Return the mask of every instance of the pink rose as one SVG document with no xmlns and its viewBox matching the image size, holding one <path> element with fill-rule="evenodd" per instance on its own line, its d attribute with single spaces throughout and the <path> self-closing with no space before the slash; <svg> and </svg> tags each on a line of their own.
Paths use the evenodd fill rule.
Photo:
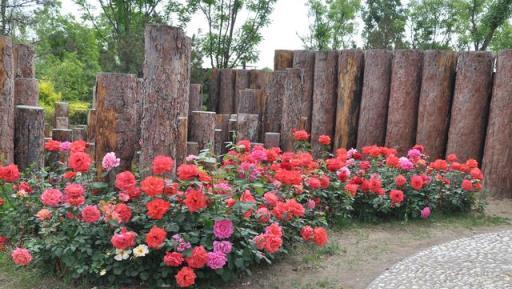
<svg viewBox="0 0 512 289">
<path fill-rule="evenodd" d="M 232 221 L 227 219 L 222 219 L 224 220 L 219 220 L 215 221 L 214 227 L 213 230 L 215 236 L 219 239 L 225 239 L 230 238 L 234 231 L 234 227 Z"/>
<path fill-rule="evenodd" d="M 13 261 L 16 265 L 24 266 L 27 266 L 32 260 L 32 256 L 29 250 L 22 248 L 17 248 L 12 252 L 11 256 Z"/>
</svg>

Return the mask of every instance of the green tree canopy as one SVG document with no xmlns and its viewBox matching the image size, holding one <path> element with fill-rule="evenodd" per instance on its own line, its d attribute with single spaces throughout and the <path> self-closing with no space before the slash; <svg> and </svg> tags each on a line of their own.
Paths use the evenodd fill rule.
<svg viewBox="0 0 512 289">
<path fill-rule="evenodd" d="M 384 48 L 388 49 L 397 48 L 402 48 L 406 45 L 404 40 L 405 26 L 407 18 L 406 11 L 399 0 L 368 0 L 363 10 L 363 16 L 364 26 L 363 37 L 365 40 L 365 47 L 370 49 L 379 48 Z"/>
</svg>

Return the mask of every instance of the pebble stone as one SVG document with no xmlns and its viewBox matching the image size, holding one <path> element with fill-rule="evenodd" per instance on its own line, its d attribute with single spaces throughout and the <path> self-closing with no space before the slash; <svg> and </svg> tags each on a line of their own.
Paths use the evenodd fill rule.
<svg viewBox="0 0 512 289">
<path fill-rule="evenodd" d="M 429 249 L 407 258 L 393 266 L 373 281 L 366 289 L 512 289 L 512 230 L 494 233 L 481 234 L 435 246 Z"/>
</svg>

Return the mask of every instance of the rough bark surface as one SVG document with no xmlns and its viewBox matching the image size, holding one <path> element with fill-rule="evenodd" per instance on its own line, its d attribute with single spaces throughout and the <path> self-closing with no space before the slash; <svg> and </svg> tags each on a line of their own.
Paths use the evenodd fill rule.
<svg viewBox="0 0 512 289">
<path fill-rule="evenodd" d="M 140 151 L 141 126 L 142 114 L 143 110 L 144 88 L 144 82 L 143 78 L 137 78 L 136 95 L 136 125 L 137 137 L 136 135 L 137 142 L 136 147 L 136 151 Z"/>
<path fill-rule="evenodd" d="M 482 156 L 487 123 L 490 95 L 491 97 L 493 65 L 494 58 L 491 52 L 462 52 L 458 56 L 454 95 L 451 112 L 451 117 L 446 154 L 456 153 L 460 160 L 464 161 L 470 158 L 475 159 L 480 162 Z"/>
<path fill-rule="evenodd" d="M 335 135 L 333 139 L 334 148 L 354 148 L 357 144 L 357 133 L 362 89 L 364 65 L 364 52 L 359 49 L 350 49 L 348 50 L 343 50 L 339 56 L 338 61 L 338 89 L 337 94 L 336 117 Z"/>
<path fill-rule="evenodd" d="M 69 121 L 68 117 L 55 117 L 55 128 L 60 129 L 65 129 L 69 128 Z"/>
<path fill-rule="evenodd" d="M 384 145 L 386 133 L 386 127 L 389 98 L 391 70 L 392 53 L 386 50 L 377 49 L 366 51 L 365 55 L 364 76 L 358 128 L 357 139 L 357 148 L 369 145 Z"/>
<path fill-rule="evenodd" d="M 199 150 L 210 148 L 210 149 L 214 148 L 215 140 L 215 134 L 216 114 L 215 112 L 201 111 L 193 111 L 190 117 L 190 129 L 191 133 L 189 139 L 191 141 L 197 142 L 199 146 Z"/>
<path fill-rule="evenodd" d="M 189 117 L 180 116 L 177 120 L 178 128 L 178 137 L 176 145 L 176 164 L 182 164 L 185 160 L 185 159 L 188 154 L 187 152 L 188 128 Z"/>
<path fill-rule="evenodd" d="M 14 99 L 15 105 L 19 105 L 38 106 L 39 98 L 39 91 L 38 80 L 34 78 L 15 78 L 14 95 Z"/>
<path fill-rule="evenodd" d="M 457 58 L 455 52 L 434 50 L 429 50 L 424 52 L 424 56 L 418 112 L 416 143 L 421 144 L 425 147 L 425 153 L 433 159 L 444 157 L 448 134 L 452 96 L 455 77 L 455 69 Z"/>
<path fill-rule="evenodd" d="M 72 128 L 72 137 L 73 141 L 80 140 L 88 141 L 87 140 L 87 126 L 85 125 L 77 125 Z"/>
<path fill-rule="evenodd" d="M 386 137 L 386 146 L 396 148 L 401 156 L 406 153 L 408 149 L 415 145 L 417 121 L 418 115 L 418 106 L 421 84 L 421 77 L 423 57 L 423 52 L 416 50 L 395 50 L 392 66 L 392 70 L 387 122 Z"/>
<path fill-rule="evenodd" d="M 33 164 L 37 168 L 42 168 L 44 161 L 44 112 L 41 107 L 20 105 L 16 107 L 15 134 L 14 142 L 15 146 L 14 160 L 21 171 L 29 167 Z"/>
<path fill-rule="evenodd" d="M 102 160 L 105 154 L 113 151 L 121 161 L 120 166 L 114 170 L 118 171 L 122 171 L 130 169 L 136 150 L 138 140 L 137 137 L 137 99 L 137 79 L 135 75 L 127 74 L 99 73 L 96 78 L 96 149 L 96 166 L 97 176 L 100 177 L 105 173 L 102 164 Z"/>
<path fill-rule="evenodd" d="M 215 129 L 214 132 L 214 152 L 217 156 L 218 155 L 222 154 L 222 149 L 224 145 L 224 139 L 223 141 L 224 134 L 222 129 Z"/>
<path fill-rule="evenodd" d="M 258 94 L 259 90 L 253 89 L 244 89 L 240 91 L 238 103 L 237 113 L 249 113 L 254 114 L 258 113 Z"/>
<path fill-rule="evenodd" d="M 512 151 L 510 147 L 512 143 L 512 61 L 512 49 L 502 50 L 498 55 L 495 78 L 492 98 L 491 98 L 489 119 L 483 159 L 484 186 L 493 196 L 512 198 L 512 179 L 510 175 L 510 170 L 512 162 Z"/>
<path fill-rule="evenodd" d="M 67 141 L 72 141 L 72 130 L 70 129 L 53 129 L 52 132 L 52 138 L 53 140 L 57 140 L 62 142 Z"/>
<path fill-rule="evenodd" d="M 230 69 L 224 69 L 220 71 L 220 85 L 218 107 L 218 113 L 235 113 L 235 87 L 234 89 L 235 81 L 235 74 L 234 70 Z"/>
<path fill-rule="evenodd" d="M 237 109 L 239 104 L 239 100 L 241 96 L 242 90 L 249 88 L 249 79 L 250 79 L 248 70 L 235 70 L 235 83 L 234 85 L 235 89 L 234 108 Z"/>
<path fill-rule="evenodd" d="M 280 133 L 274 132 L 267 132 L 265 133 L 264 144 L 265 148 L 281 147 L 280 146 Z"/>
<path fill-rule="evenodd" d="M 209 78 L 208 83 L 208 102 L 207 106 L 208 110 L 218 112 L 218 104 L 220 88 L 220 70 L 216 69 L 213 69 Z"/>
<path fill-rule="evenodd" d="M 145 32 L 144 92 L 143 105 L 143 111 L 141 123 L 141 147 L 140 164 L 142 169 L 148 168 L 156 155 L 168 155 L 175 159 L 177 155 L 176 147 L 179 139 L 179 129 L 177 120 L 179 116 L 186 116 L 188 112 L 190 77 L 191 41 L 181 29 L 163 25 L 147 25 Z"/>
<path fill-rule="evenodd" d="M 315 52 L 314 84 L 313 103 L 311 125 L 311 142 L 314 156 L 318 157 L 322 146 L 318 142 L 318 137 L 321 135 L 326 135 L 333 137 L 334 133 L 335 121 L 337 90 L 337 72 L 338 52 L 334 51 L 327 52 Z"/>
<path fill-rule="evenodd" d="M 285 85 L 287 76 L 287 72 L 283 70 L 273 72 L 271 81 L 268 85 L 266 102 L 265 111 L 263 119 L 263 126 L 264 132 L 281 132 L 281 123 L 283 107 L 283 97 L 285 90 Z"/>
<path fill-rule="evenodd" d="M 275 50 L 274 63 L 274 71 L 281 70 L 285 70 L 285 69 L 293 67 L 294 53 L 294 51 L 290 50 Z"/>
<path fill-rule="evenodd" d="M 10 37 L 0 36 L 0 165 L 3 163 L 10 163 L 13 161 L 14 145 L 14 84 L 13 61 L 13 46 Z"/>
<path fill-rule="evenodd" d="M 301 101 L 303 96 L 303 83 L 302 70 L 298 68 L 290 68 L 286 70 L 286 78 L 283 99 L 283 104 L 280 139 L 281 148 L 286 151 L 290 151 L 293 150 L 293 129 L 300 129 L 301 121 L 301 117 L 303 102 Z"/>
<path fill-rule="evenodd" d="M 249 88 L 254 89 L 266 89 L 267 85 L 271 81 L 273 72 L 266 71 L 260 70 L 250 70 L 249 73 Z"/>
<path fill-rule="evenodd" d="M 315 55 L 313 51 L 294 51 L 293 68 L 298 68 L 303 70 L 303 86 L 302 111 L 301 116 L 307 118 L 305 124 L 304 129 L 310 132 L 311 130 L 312 109 L 313 97 L 314 77 Z"/>
<path fill-rule="evenodd" d="M 55 105 L 55 117 L 68 117 L 69 115 L 69 103 L 65 102 L 56 102 Z"/>
<path fill-rule="evenodd" d="M 230 138 L 229 133 L 229 121 L 232 115 L 228 114 L 216 114 L 216 121 L 215 128 L 218 129 L 222 130 L 222 142 L 228 142 Z M 222 150 L 224 153 L 224 148 Z"/>
<path fill-rule="evenodd" d="M 24 44 L 15 44 L 14 47 L 14 74 L 16 78 L 35 78 L 35 52 L 32 46 Z"/>
<path fill-rule="evenodd" d="M 198 155 L 199 153 L 199 146 L 197 142 L 193 142 L 189 141 L 188 143 L 187 141 L 187 155 Z"/>
<path fill-rule="evenodd" d="M 93 143 L 95 143 L 96 135 L 96 109 L 90 109 L 88 113 L 87 120 L 87 141 Z"/>
<path fill-rule="evenodd" d="M 188 115 L 191 115 L 192 110 L 193 111 L 198 111 L 202 110 L 202 104 L 201 85 L 199 84 L 192 84 L 190 85 L 189 104 L 189 110 Z"/>
<path fill-rule="evenodd" d="M 258 136 L 259 127 L 258 114 L 237 114 L 237 141 L 244 140 L 248 140 L 252 142 L 257 142 Z"/>
</svg>

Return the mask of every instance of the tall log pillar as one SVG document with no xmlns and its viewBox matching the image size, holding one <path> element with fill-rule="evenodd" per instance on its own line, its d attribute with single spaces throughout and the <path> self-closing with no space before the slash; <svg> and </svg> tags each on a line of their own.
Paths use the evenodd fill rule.
<svg viewBox="0 0 512 289">
<path fill-rule="evenodd" d="M 14 44 L 14 77 L 17 78 L 35 78 L 35 52 L 32 46 L 24 44 Z"/>
<path fill-rule="evenodd" d="M 512 162 L 512 151 L 510 147 L 512 144 L 512 63 L 512 49 L 502 50 L 498 55 L 493 93 L 491 100 L 489 118 L 483 161 L 484 184 L 486 189 L 494 196 L 512 198 L 512 179 L 510 175 L 510 169 Z"/>
<path fill-rule="evenodd" d="M 15 105 L 21 105 L 38 106 L 39 98 L 39 91 L 38 80 L 34 78 L 15 78 L 14 95 L 14 99 Z"/>
<path fill-rule="evenodd" d="M 13 161 L 14 145 L 14 85 L 13 60 L 13 45 L 11 39 L 8 37 L 0 36 L 0 165 L 3 163 L 10 163 Z"/>
<path fill-rule="evenodd" d="M 286 77 L 283 98 L 283 106 L 280 139 L 281 148 L 285 151 L 289 151 L 293 150 L 293 145 L 294 139 L 292 129 L 300 129 L 302 108 L 303 105 L 302 100 L 304 94 L 303 89 L 303 83 L 302 70 L 297 68 L 290 68 L 286 70 Z"/>
<path fill-rule="evenodd" d="M 456 153 L 460 160 L 464 161 L 470 158 L 475 159 L 480 162 L 483 152 L 484 141 L 487 123 L 490 95 L 491 97 L 493 65 L 494 59 L 492 53 L 488 52 L 464 52 L 458 55 L 457 70 L 454 94 L 451 112 L 451 117 L 446 154 Z"/>
<path fill-rule="evenodd" d="M 386 133 L 386 126 L 389 98 L 391 69 L 392 53 L 386 50 L 378 49 L 374 50 L 368 50 L 365 54 L 364 76 L 360 111 L 357 138 L 357 147 L 360 148 L 370 145 L 384 145 Z"/>
<path fill-rule="evenodd" d="M 281 125 L 283 106 L 283 97 L 285 90 L 285 86 L 287 75 L 287 73 L 284 69 L 279 71 L 273 71 L 272 76 L 270 83 L 268 84 L 267 97 L 264 116 L 263 119 L 263 128 L 264 132 L 281 132 Z"/>
<path fill-rule="evenodd" d="M 248 70 L 235 70 L 235 82 L 234 87 L 235 91 L 234 98 L 234 104 L 235 112 L 239 105 L 239 101 L 241 97 L 242 90 L 249 88 L 249 81 L 250 79 Z"/>
<path fill-rule="evenodd" d="M 274 63 L 274 71 L 280 70 L 284 70 L 288 68 L 293 68 L 294 51 L 290 50 L 275 50 Z"/>
<path fill-rule="evenodd" d="M 235 113 L 235 87 L 234 89 L 235 81 L 235 74 L 234 70 L 230 69 L 224 69 L 220 71 L 220 85 L 218 107 L 218 113 Z"/>
<path fill-rule="evenodd" d="M 315 52 L 314 86 L 312 114 L 311 127 L 311 140 L 314 156 L 319 157 L 322 145 L 319 144 L 318 139 L 319 135 L 327 135 L 331 137 L 334 135 L 337 86 L 337 72 L 338 52 L 334 51 L 327 52 Z"/>
<path fill-rule="evenodd" d="M 143 111 L 141 123 L 141 149 L 140 166 L 147 169 L 156 155 L 167 155 L 176 159 L 177 152 L 176 145 L 179 135 L 179 129 L 177 122 L 178 116 L 186 116 L 188 110 L 190 77 L 191 41 L 181 29 L 164 25 L 147 25 L 145 32 L 144 92 L 143 105 Z"/>
<path fill-rule="evenodd" d="M 106 153 L 115 152 L 116 156 L 122 161 L 116 171 L 130 170 L 131 166 L 137 144 L 137 108 L 136 103 L 137 93 L 137 79 L 135 75 L 127 74 L 99 73 L 96 79 L 96 154 L 96 166 L 97 176 L 100 177 L 105 173 L 102 165 L 102 160 Z"/>
<path fill-rule="evenodd" d="M 191 115 L 192 110 L 193 111 L 200 111 L 202 106 L 201 84 L 192 84 L 190 85 L 189 104 L 189 110 L 188 115 Z"/>
<path fill-rule="evenodd" d="M 258 114 L 248 114 L 242 113 L 237 115 L 237 141 L 244 140 L 248 140 L 252 142 L 257 142 L 258 137 L 259 127 Z"/>
<path fill-rule="evenodd" d="M 19 105 L 16 108 L 15 133 L 14 143 L 15 145 L 14 161 L 18 166 L 21 171 L 33 165 L 37 168 L 42 168 L 44 163 L 44 113 L 42 107 Z"/>
<path fill-rule="evenodd" d="M 390 91 L 386 135 L 386 146 L 396 148 L 400 155 L 404 155 L 408 149 L 415 145 L 418 105 L 420 92 L 423 55 L 421 51 L 413 50 L 396 50 L 393 59 Z"/>
<path fill-rule="evenodd" d="M 207 106 L 208 110 L 218 112 L 218 104 L 220 88 L 220 70 L 216 69 L 212 69 L 210 76 L 208 80 L 208 101 Z"/>
<path fill-rule="evenodd" d="M 338 60 L 338 87 L 337 98 L 336 119 L 335 136 L 333 140 L 334 148 L 355 148 L 357 144 L 357 132 L 363 79 L 364 61 L 364 52 L 358 49 L 342 50 Z"/>
<path fill-rule="evenodd" d="M 237 111 L 237 113 L 251 113 L 253 114 L 258 113 L 258 94 L 259 90 L 253 89 L 242 89 L 244 90 L 240 90 Z"/>
<path fill-rule="evenodd" d="M 314 77 L 315 55 L 314 51 L 295 51 L 293 61 L 293 67 L 298 68 L 303 70 L 303 86 L 302 111 L 301 116 L 306 118 L 304 129 L 309 132 L 311 131 L 312 108 L 313 98 Z"/>
<path fill-rule="evenodd" d="M 87 141 L 93 143 L 95 143 L 96 135 L 96 109 L 90 109 L 88 113 L 87 120 Z M 139 126 L 138 129 L 140 129 Z"/>
<path fill-rule="evenodd" d="M 455 69 L 457 58 L 455 52 L 434 50 L 429 50 L 424 53 L 421 88 L 420 93 L 417 124 L 416 143 L 424 145 L 425 153 L 433 159 L 444 157 L 448 134 L 452 96 L 455 77 Z"/>
<path fill-rule="evenodd" d="M 210 148 L 213 152 L 215 141 L 215 134 L 216 114 L 215 112 L 201 111 L 193 111 L 190 117 L 190 131 L 191 133 L 189 139 L 190 141 L 197 142 L 199 146 L 199 150 Z"/>
<path fill-rule="evenodd" d="M 187 145 L 188 135 L 189 117 L 179 116 L 177 121 L 178 129 L 178 136 L 176 144 L 176 156 L 175 161 L 176 159 L 175 165 L 179 165 L 183 163 L 188 153 Z"/>
</svg>

